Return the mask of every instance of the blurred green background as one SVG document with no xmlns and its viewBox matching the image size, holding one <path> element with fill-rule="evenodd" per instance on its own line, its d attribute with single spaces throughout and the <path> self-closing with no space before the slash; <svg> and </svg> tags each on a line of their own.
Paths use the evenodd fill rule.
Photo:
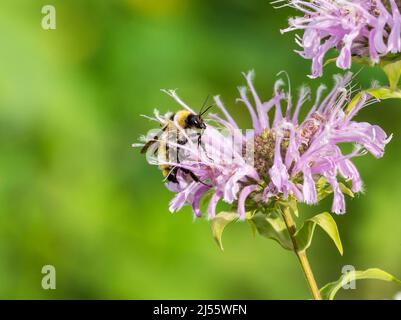
<svg viewBox="0 0 401 320">
<path fill-rule="evenodd" d="M 237 96 L 236 87 L 245 83 L 240 72 L 252 69 L 256 71 L 256 86 L 263 98 L 269 98 L 278 72 L 285 69 L 290 75 L 293 87 L 308 83 L 315 89 L 322 80 L 330 86 L 332 75 L 337 71 L 334 66 L 326 68 L 325 78 L 314 81 L 307 79 L 311 64 L 295 54 L 294 34 L 280 35 L 279 28 L 284 28 L 291 10 L 274 10 L 267 0 L 68 0 L 8 0 L 0 4 L 0 220 L 0 298 L 184 299 L 309 299 L 309 293 L 295 257 L 273 242 L 252 235 L 247 225 L 238 222 L 227 229 L 224 236 L 225 252 L 220 252 L 212 239 L 208 222 L 203 219 L 194 222 L 189 208 L 173 215 L 167 211 L 172 194 L 164 188 L 159 170 L 147 165 L 145 159 L 130 145 L 154 125 L 139 115 L 150 114 L 155 106 L 163 112 L 177 107 L 172 100 L 160 92 L 159 88 L 179 88 L 181 97 L 197 110 L 208 94 L 220 94 L 245 127 L 249 125 L 244 108 L 233 103 Z M 379 266 L 401 278 L 401 126 L 401 103 L 394 100 L 372 106 L 359 114 L 358 118 L 379 124 L 395 136 L 382 160 L 376 160 L 371 156 L 355 159 L 364 181 L 367 193 L 349 201 L 347 215 L 336 217 L 345 247 L 345 254 L 342 258 L 326 235 L 318 231 L 309 255 L 319 285 L 338 279 L 343 265 L 351 264 L 360 269 Z M 342 291 L 338 298 L 355 299 L 391 299 L 400 288 L 377 281 L 357 282 L 357 290 Z M 57 273 L 57 290 L 41 289 L 41 267 L 47 264 L 55 265 Z M 57 30 L 41 29 L 41 7 L 49 3 L 57 9 Z M 368 86 L 372 79 L 386 81 L 379 70 L 362 70 L 358 78 L 362 86 Z M 316 208 L 301 207 L 305 216 L 327 210 L 331 203 L 329 199 Z"/>
</svg>

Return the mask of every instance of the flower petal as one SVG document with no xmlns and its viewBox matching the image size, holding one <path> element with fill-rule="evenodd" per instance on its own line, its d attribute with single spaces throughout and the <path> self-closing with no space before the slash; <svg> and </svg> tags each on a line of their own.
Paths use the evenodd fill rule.
<svg viewBox="0 0 401 320">
<path fill-rule="evenodd" d="M 240 195 L 238 203 L 238 209 L 239 217 L 242 221 L 243 220 L 246 218 L 245 206 L 245 202 L 248 196 L 257 189 L 257 186 L 255 185 L 249 185 L 251 186 L 244 187 L 241 192 Z"/>
</svg>

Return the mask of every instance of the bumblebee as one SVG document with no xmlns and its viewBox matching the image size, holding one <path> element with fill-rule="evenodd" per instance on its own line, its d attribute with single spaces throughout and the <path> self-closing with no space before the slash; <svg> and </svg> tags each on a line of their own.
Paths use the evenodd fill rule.
<svg viewBox="0 0 401 320">
<path fill-rule="evenodd" d="M 149 140 L 141 150 L 141 153 L 146 153 L 149 148 L 157 142 L 158 142 L 158 146 L 156 150 L 159 162 L 168 162 L 171 152 L 168 141 L 176 141 L 178 145 L 184 145 L 188 142 L 186 137 L 182 134 L 175 124 L 177 124 L 185 131 L 193 130 L 197 131 L 198 139 L 198 145 L 202 144 L 201 143 L 202 130 L 206 129 L 206 125 L 201 116 L 210 109 L 211 106 L 202 112 L 203 106 L 200 113 L 201 114 L 195 114 L 185 109 L 165 116 L 166 123 L 162 124 L 162 128 L 157 135 L 153 137 L 153 139 Z M 178 170 L 190 175 L 193 180 L 197 182 L 200 182 L 198 177 L 192 172 L 183 168 L 172 167 L 172 166 L 165 164 L 161 164 L 159 167 L 164 177 L 171 182 L 177 183 L 177 174 Z M 179 162 L 178 156 L 180 148 L 176 147 L 174 151 L 176 151 L 176 160 Z"/>
</svg>

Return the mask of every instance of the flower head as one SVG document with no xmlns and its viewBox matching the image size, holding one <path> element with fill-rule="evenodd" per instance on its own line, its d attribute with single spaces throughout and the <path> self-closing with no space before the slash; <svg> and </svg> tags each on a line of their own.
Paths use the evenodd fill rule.
<svg viewBox="0 0 401 320">
<path fill-rule="evenodd" d="M 160 159 L 156 151 L 148 152 L 148 159 L 151 164 L 168 167 L 175 171 L 176 181 L 166 183 L 168 189 L 176 194 L 170 205 L 171 212 L 179 210 L 186 204 L 191 205 L 196 217 L 201 215 L 200 200 L 208 192 L 210 196 L 207 212 L 210 219 L 216 215 L 216 206 L 219 201 L 234 205 L 240 218 L 244 219 L 248 210 L 257 210 L 275 202 L 291 198 L 309 204 L 316 204 L 319 199 L 318 192 L 324 187 L 330 189 L 334 196 L 332 211 L 338 214 L 345 213 L 344 189 L 341 181 L 352 181 L 352 192 L 356 193 L 362 191 L 362 182 L 359 172 L 351 160 L 368 152 L 377 158 L 383 157 L 385 145 L 391 140 L 379 126 L 353 120 L 358 111 L 368 104 L 369 97 L 364 93 L 349 114 L 344 111 L 351 94 L 349 86 L 351 74 L 342 77 L 336 75 L 334 88 L 323 98 L 324 86 L 320 86 L 311 108 L 303 120 L 299 121 L 300 110 L 310 95 L 310 90 L 304 87 L 299 90 L 299 98 L 293 102 L 291 92 L 285 92 L 282 80 L 277 81 L 272 99 L 265 102 L 260 99 L 252 82 L 253 72 L 244 75 L 248 86 L 239 88 L 240 100 L 248 109 L 254 128 L 243 133 L 218 96 L 214 97 L 215 103 L 226 117 L 222 118 L 214 114 L 209 114 L 207 125 L 201 136 L 201 144 L 190 137 L 188 132 L 177 125 L 176 129 L 187 138 L 187 143 L 179 144 L 171 140 L 159 141 L 159 148 L 163 143 L 180 156 Z M 356 145 L 354 151 L 344 154 L 339 145 L 345 143 Z M 181 105 L 190 110 L 174 91 L 167 92 Z M 155 120 L 165 124 L 166 119 L 156 112 Z M 249 97 L 249 92 L 252 97 L 253 103 Z"/>
<path fill-rule="evenodd" d="M 297 30 L 304 30 L 303 36 L 297 36 L 296 41 L 303 49 L 297 52 L 306 59 L 312 59 L 312 79 L 322 75 L 324 57 L 329 50 L 333 48 L 338 50 L 337 66 L 342 69 L 350 69 L 352 56 L 367 58 L 373 63 L 378 63 L 384 55 L 401 53 L 401 0 L 314 0 L 310 1 L 304 0 L 279 0 L 274 3 L 287 2 L 282 6 L 290 6 L 302 12 L 303 16 L 289 19 L 289 27 L 281 31 L 286 32 Z"/>
</svg>

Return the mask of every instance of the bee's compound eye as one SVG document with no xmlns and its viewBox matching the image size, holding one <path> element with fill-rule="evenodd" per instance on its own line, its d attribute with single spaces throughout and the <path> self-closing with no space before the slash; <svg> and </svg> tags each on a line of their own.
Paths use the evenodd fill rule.
<svg viewBox="0 0 401 320">
<path fill-rule="evenodd" d="M 199 116 L 196 120 L 197 124 L 198 127 L 202 127 L 203 123 L 203 121 Z"/>
</svg>

